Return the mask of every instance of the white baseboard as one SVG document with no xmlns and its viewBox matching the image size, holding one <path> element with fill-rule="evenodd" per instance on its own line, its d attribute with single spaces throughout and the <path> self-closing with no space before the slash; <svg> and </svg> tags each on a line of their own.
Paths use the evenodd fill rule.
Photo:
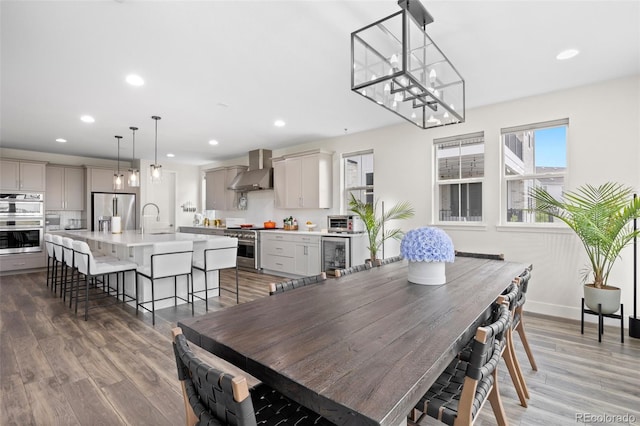
<svg viewBox="0 0 640 426">
<path fill-rule="evenodd" d="M 529 312 L 580 321 L 581 317 L 580 306 L 568 306 L 551 304 L 527 300 L 525 307 L 525 312 Z M 610 318 L 605 318 L 605 325 L 610 325 L 619 327 L 620 323 L 618 319 Z M 585 322 L 593 323 L 597 323 L 598 319 L 596 315 L 584 314 Z M 625 328 L 628 328 L 628 317 L 631 312 L 624 312 L 624 324 Z"/>
</svg>

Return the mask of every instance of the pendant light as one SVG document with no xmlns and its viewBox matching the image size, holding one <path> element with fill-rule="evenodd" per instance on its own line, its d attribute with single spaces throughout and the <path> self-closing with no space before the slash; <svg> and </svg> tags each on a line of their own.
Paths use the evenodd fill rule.
<svg viewBox="0 0 640 426">
<path fill-rule="evenodd" d="M 132 142 L 133 146 L 132 167 L 129 171 L 128 184 L 131 187 L 140 187 L 140 178 L 139 169 L 136 168 L 135 159 L 135 131 L 139 129 L 136 127 L 131 127 L 128 129 L 132 130 Z"/>
<path fill-rule="evenodd" d="M 122 138 L 122 136 L 114 136 L 117 140 L 118 151 L 117 152 L 117 172 L 114 174 L 113 187 L 114 190 L 122 190 L 123 188 L 124 181 L 124 177 L 120 172 L 120 166 L 119 162 L 120 158 L 119 152 L 120 154 L 120 141 Z"/>
<path fill-rule="evenodd" d="M 161 172 L 161 168 L 162 166 L 158 164 L 157 155 L 157 124 L 161 117 L 157 116 L 150 117 L 155 121 L 155 163 L 150 166 L 151 172 L 151 183 L 160 183 L 162 175 Z"/>
</svg>

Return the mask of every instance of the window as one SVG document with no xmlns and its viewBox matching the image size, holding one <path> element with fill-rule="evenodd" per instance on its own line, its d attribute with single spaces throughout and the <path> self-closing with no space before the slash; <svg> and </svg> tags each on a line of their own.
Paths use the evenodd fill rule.
<svg viewBox="0 0 640 426">
<path fill-rule="evenodd" d="M 344 184 L 345 206 L 348 206 L 352 194 L 359 200 L 370 204 L 374 204 L 374 181 L 373 158 L 373 151 L 366 151 L 362 152 L 347 154 L 343 154 L 344 172 Z"/>
<path fill-rule="evenodd" d="M 479 222 L 483 220 L 482 209 L 483 196 L 482 192 L 484 176 L 484 132 L 475 133 L 434 140 L 436 180 L 435 204 L 438 210 L 438 221 L 462 221 Z"/>
<path fill-rule="evenodd" d="M 554 218 L 544 214 L 536 213 L 531 210 L 533 206 L 528 194 L 532 187 L 540 186 L 545 188 L 552 195 L 557 198 L 561 198 L 563 193 L 567 166 L 566 156 L 568 119 L 554 121 L 502 129 L 504 175 L 506 195 L 504 222 L 529 223 L 549 223 L 554 222 Z"/>
</svg>

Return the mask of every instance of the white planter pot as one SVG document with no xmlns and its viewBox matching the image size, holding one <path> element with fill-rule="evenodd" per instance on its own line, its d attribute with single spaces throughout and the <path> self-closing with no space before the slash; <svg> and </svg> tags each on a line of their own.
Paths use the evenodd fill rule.
<svg viewBox="0 0 640 426">
<path fill-rule="evenodd" d="M 611 314 L 617 312 L 620 308 L 621 292 L 620 288 L 607 286 L 607 288 L 599 289 L 593 286 L 585 285 L 584 290 L 585 305 L 593 311 L 598 312 L 598 304 L 602 305 L 601 312 L 604 314 Z"/>
<path fill-rule="evenodd" d="M 445 268 L 445 262 L 419 262 L 409 261 L 408 266 L 408 281 L 412 283 L 424 285 L 441 285 L 446 283 Z"/>
</svg>

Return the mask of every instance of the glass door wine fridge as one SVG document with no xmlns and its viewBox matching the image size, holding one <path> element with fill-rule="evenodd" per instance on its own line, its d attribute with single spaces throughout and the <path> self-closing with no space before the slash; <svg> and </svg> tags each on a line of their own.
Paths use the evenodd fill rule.
<svg viewBox="0 0 640 426">
<path fill-rule="evenodd" d="M 322 237 L 322 271 L 326 272 L 327 275 L 335 275 L 335 271 L 338 270 L 347 268 L 351 266 L 350 261 L 351 257 L 350 248 L 350 238 L 346 237 Z"/>
</svg>

